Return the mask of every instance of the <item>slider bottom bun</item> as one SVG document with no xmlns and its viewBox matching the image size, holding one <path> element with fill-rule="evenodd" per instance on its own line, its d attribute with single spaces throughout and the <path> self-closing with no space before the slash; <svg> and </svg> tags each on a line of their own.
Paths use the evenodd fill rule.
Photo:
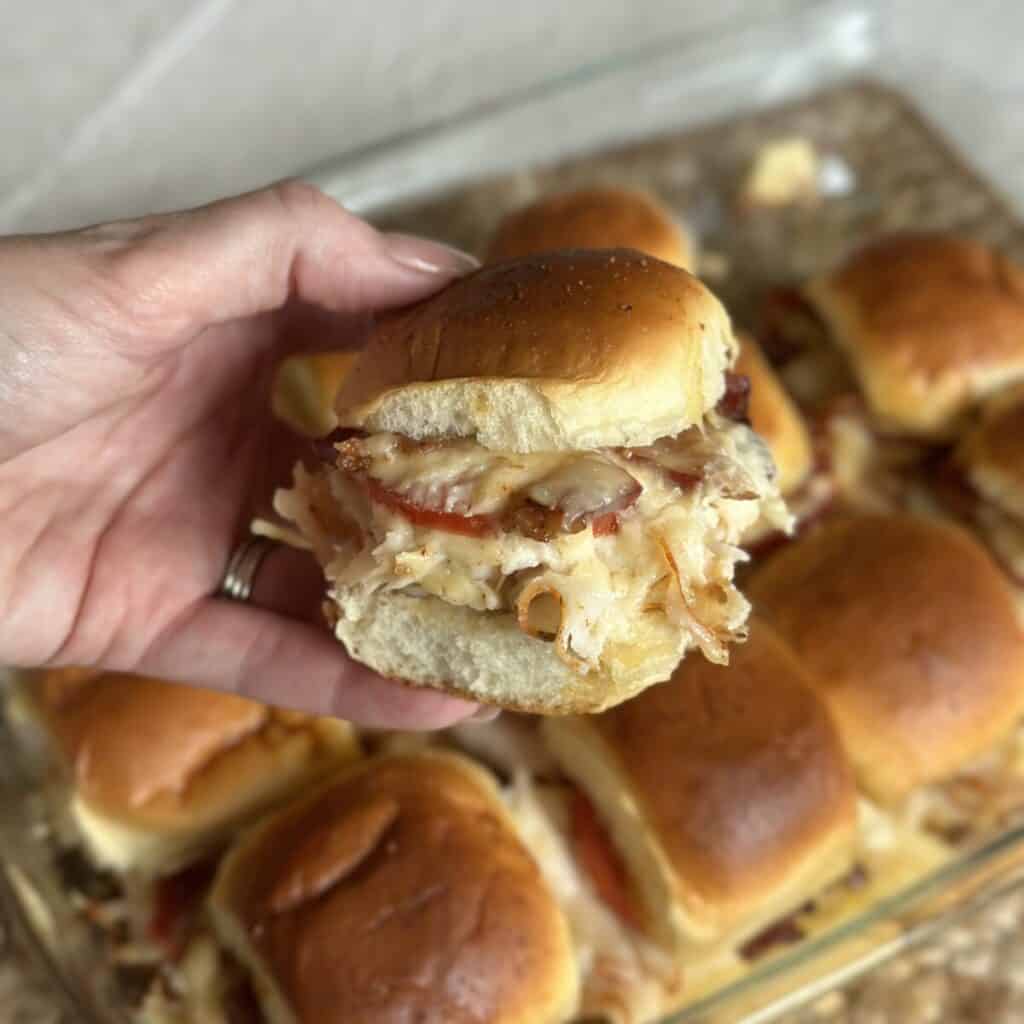
<svg viewBox="0 0 1024 1024">
<path fill-rule="evenodd" d="M 258 825 L 222 861 L 210 900 L 211 917 L 220 941 L 248 972 L 268 1024 L 377 1024 L 381 1021 L 450 1021 L 462 1024 L 556 1024 L 571 1018 L 577 1006 L 578 981 L 567 923 L 539 869 L 518 836 L 491 777 L 466 759 L 448 753 L 375 758 L 337 776 L 312 796 Z"/>
<path fill-rule="evenodd" d="M 378 673 L 416 685 L 434 687 L 471 700 L 536 714 L 581 714 L 604 710 L 633 696 L 651 683 L 651 676 L 669 676 L 678 659 L 678 642 L 670 625 L 649 615 L 636 623 L 633 643 L 610 648 L 606 655 L 607 671 L 576 672 L 556 657 L 552 643 L 523 633 L 512 614 L 483 613 L 429 596 L 418 597 L 395 593 L 380 593 L 369 598 L 339 595 L 336 606 L 327 609 L 336 616 L 335 633 L 355 659 L 372 666 Z"/>
</svg>

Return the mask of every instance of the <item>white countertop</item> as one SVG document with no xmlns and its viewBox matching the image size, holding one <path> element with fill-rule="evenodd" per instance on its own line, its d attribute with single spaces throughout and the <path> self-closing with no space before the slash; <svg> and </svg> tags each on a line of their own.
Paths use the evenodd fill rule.
<svg viewBox="0 0 1024 1024">
<path fill-rule="evenodd" d="M 46 229 L 190 204 L 287 176 L 341 152 L 521 88 L 554 73 L 710 22 L 730 9 L 760 10 L 769 2 L 702 4 L 687 0 L 571 0 L 473 0 L 376 0 L 371 4 L 300 0 L 291 5 L 269 0 L 38 0 L 33 4 L 0 3 L 0 231 Z M 995 0 L 895 0 L 881 4 L 883 76 L 908 92 L 954 138 L 966 155 L 1024 209 L 1024 177 L 1016 173 L 1024 155 L 1024 62 L 1018 58 L 1024 34 L 1024 4 Z"/>
</svg>

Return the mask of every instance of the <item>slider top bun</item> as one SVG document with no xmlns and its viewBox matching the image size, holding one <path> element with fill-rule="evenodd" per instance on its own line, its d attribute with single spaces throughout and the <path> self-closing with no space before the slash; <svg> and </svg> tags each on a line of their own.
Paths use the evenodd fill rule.
<svg viewBox="0 0 1024 1024">
<path fill-rule="evenodd" d="M 837 517 L 794 541 L 754 572 L 746 587 L 757 614 L 771 622 L 804 664 L 817 691 L 830 708 L 863 789 L 880 802 L 896 802 L 918 786 L 945 778 L 1008 734 L 1024 708 L 1024 633 L 1019 623 L 1013 591 L 986 551 L 963 530 L 945 523 L 909 517 L 864 515 Z"/>
<path fill-rule="evenodd" d="M 65 670 L 51 672 L 27 685 L 34 715 L 65 768 L 72 787 L 72 815 L 97 859 L 113 867 L 154 874 L 173 869 L 246 818 L 359 754 L 355 736 L 348 723 L 274 709 L 234 696 L 143 678 Z"/>
<path fill-rule="evenodd" d="M 809 476 L 813 463 L 813 451 L 809 432 L 800 412 L 784 388 L 754 339 L 742 333 L 738 337 L 740 348 L 734 371 L 750 379 L 749 417 L 751 426 L 767 445 L 775 463 L 780 492 L 784 495 L 792 494 Z"/>
<path fill-rule="evenodd" d="M 248 969 L 269 1024 L 356 1024 L 390 1020 L 457 1021 L 463 1024 L 557 1023 L 572 1017 L 577 1000 L 577 974 L 567 923 L 529 853 L 519 840 L 491 778 L 464 758 L 445 754 L 387 757 L 364 763 L 331 782 L 317 794 L 257 827 L 223 860 L 211 897 L 212 918 L 222 941 Z"/>
<path fill-rule="evenodd" d="M 983 409 L 978 423 L 964 438 L 957 453 L 957 459 L 975 490 L 984 498 L 1014 518 L 1024 521 L 1024 384 L 996 395 Z"/>
<path fill-rule="evenodd" d="M 947 435 L 968 407 L 1007 383 L 1024 377 L 1024 270 L 999 253 L 976 241 L 946 236 L 906 235 L 887 238 L 861 249 L 837 269 L 809 283 L 804 292 L 831 331 L 834 340 L 846 354 L 880 426 L 891 431 L 929 437 Z"/>
<path fill-rule="evenodd" d="M 724 393 L 724 376 L 736 354 L 728 315 L 713 294 L 687 272 L 634 250 L 556 251 L 487 267 L 461 279 L 429 299 L 382 320 L 342 388 L 336 406 L 340 426 L 401 434 L 419 440 L 438 437 L 473 437 L 486 448 L 516 452 L 642 445 L 700 423 Z"/>
<path fill-rule="evenodd" d="M 543 722 L 545 734 L 567 772 L 591 796 L 628 866 L 649 927 L 660 942 L 671 948 L 728 937 L 740 941 L 797 906 L 851 867 L 856 821 L 856 797 L 852 775 L 834 726 L 794 657 L 764 623 L 752 619 L 749 641 L 734 648 L 729 666 L 715 666 L 702 659 L 688 659 L 679 666 L 672 679 L 601 715 Z"/>
<path fill-rule="evenodd" d="M 486 253 L 486 260 L 491 263 L 526 256 L 535 253 L 571 248 L 610 248 L 622 246 L 639 250 L 666 262 L 688 269 L 694 266 L 693 244 L 687 233 L 669 210 L 650 193 L 616 186 L 597 186 L 545 196 L 507 216 L 501 223 Z"/>
</svg>

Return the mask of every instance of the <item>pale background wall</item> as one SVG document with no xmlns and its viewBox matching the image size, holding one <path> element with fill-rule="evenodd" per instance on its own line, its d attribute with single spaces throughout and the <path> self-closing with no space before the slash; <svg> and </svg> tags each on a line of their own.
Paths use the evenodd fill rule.
<svg viewBox="0 0 1024 1024">
<path fill-rule="evenodd" d="M 762 10 L 767 3 L 654 0 L 259 0 L 0 0 L 0 230 L 56 227 L 195 202 L 293 173 L 326 157 L 509 91 L 565 68 L 713 21 L 732 12 Z M 1024 208 L 1024 177 L 1017 172 L 1024 156 L 1024 3 L 1012 0 L 894 0 L 881 3 L 886 75 L 910 92 Z"/>
</svg>

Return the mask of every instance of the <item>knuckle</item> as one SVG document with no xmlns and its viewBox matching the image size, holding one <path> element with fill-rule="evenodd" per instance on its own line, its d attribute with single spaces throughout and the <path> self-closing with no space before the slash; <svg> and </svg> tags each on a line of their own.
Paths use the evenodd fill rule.
<svg viewBox="0 0 1024 1024">
<path fill-rule="evenodd" d="M 317 187 L 309 182 L 296 179 L 287 179 L 270 187 L 269 193 L 287 215 L 304 220 L 311 215 L 323 215 L 326 211 L 338 209 L 337 204 Z"/>
</svg>

